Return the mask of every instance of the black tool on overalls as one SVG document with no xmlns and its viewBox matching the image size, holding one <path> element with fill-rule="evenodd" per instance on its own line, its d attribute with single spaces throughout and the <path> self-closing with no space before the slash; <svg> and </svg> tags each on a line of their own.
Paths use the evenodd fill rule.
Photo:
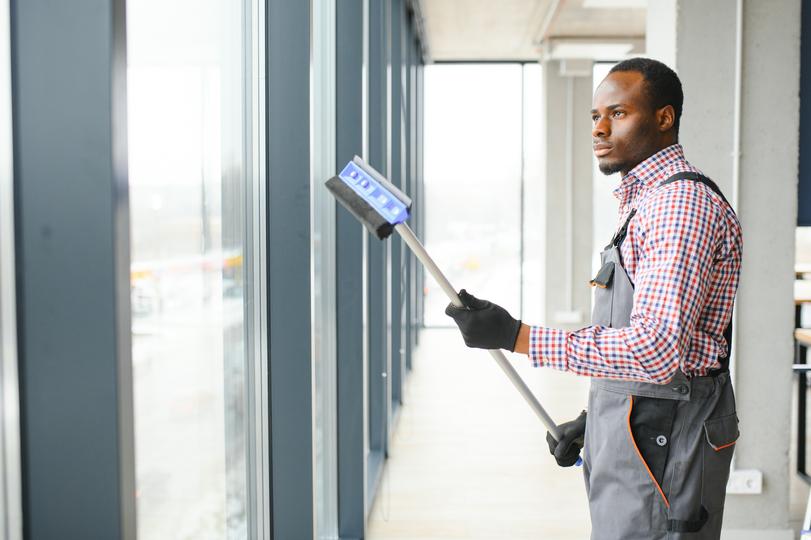
<svg viewBox="0 0 811 540">
<path fill-rule="evenodd" d="M 341 204 L 348 210 L 370 231 L 383 241 L 396 230 L 417 258 L 434 278 L 453 304 L 458 307 L 464 307 L 455 289 L 436 265 L 410 227 L 406 224 L 412 205 L 411 199 L 360 158 L 356 156 L 337 176 L 330 178 L 325 185 Z M 488 350 L 491 355 L 556 440 L 560 440 L 560 431 L 558 427 L 500 350 Z M 578 459 L 578 466 L 582 462 Z"/>
</svg>

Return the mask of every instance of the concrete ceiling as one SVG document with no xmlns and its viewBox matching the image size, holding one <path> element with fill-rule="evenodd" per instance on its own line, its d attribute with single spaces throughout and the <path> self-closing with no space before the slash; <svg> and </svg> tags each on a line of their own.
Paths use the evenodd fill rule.
<svg viewBox="0 0 811 540">
<path fill-rule="evenodd" d="M 615 46 L 608 55 L 613 56 L 627 44 L 631 47 L 627 53 L 639 53 L 644 46 L 647 0 L 420 0 L 421 8 L 431 61 L 538 60 L 542 55 L 544 36 L 549 51 L 554 57 L 555 45 L 566 45 L 564 55 L 594 56 L 594 44 L 611 43 Z"/>
</svg>

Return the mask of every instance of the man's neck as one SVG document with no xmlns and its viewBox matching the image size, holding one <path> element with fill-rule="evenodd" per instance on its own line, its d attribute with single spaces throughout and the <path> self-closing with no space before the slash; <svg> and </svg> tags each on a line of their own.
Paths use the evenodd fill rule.
<svg viewBox="0 0 811 540">
<path fill-rule="evenodd" d="M 678 143 L 678 139 L 675 139 L 668 142 L 667 141 L 662 143 L 647 153 L 647 156 L 641 159 L 632 165 L 620 170 L 621 176 L 623 178 L 638 165 L 653 156 L 657 154 L 663 150 Z"/>
</svg>

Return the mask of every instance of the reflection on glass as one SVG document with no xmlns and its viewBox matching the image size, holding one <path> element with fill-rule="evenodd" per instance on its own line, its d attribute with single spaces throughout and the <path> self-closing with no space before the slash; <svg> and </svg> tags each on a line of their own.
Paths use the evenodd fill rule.
<svg viewBox="0 0 811 540">
<path fill-rule="evenodd" d="M 246 123 L 249 107 L 246 98 L 244 7 L 238 0 L 139 0 L 128 2 L 128 79 L 129 169 L 131 216 L 131 277 L 137 478 L 138 535 L 140 540 L 175 540 L 230 539 L 247 538 L 246 397 L 246 347 L 244 258 L 245 254 L 245 190 L 248 183 Z"/>
<path fill-rule="evenodd" d="M 433 65 L 425 68 L 425 200 L 432 202 L 424 208 L 426 247 L 454 286 L 466 289 L 478 296 L 496 302 L 515 314 L 520 313 L 521 171 L 522 134 L 521 119 L 522 68 L 519 64 L 497 65 Z M 453 323 L 444 314 L 447 298 L 432 279 L 425 279 L 425 326 L 446 326 Z"/>
</svg>

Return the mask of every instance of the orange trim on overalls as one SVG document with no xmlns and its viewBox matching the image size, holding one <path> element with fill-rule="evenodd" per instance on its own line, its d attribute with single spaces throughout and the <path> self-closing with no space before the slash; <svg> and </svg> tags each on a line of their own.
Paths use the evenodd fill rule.
<svg viewBox="0 0 811 540">
<path fill-rule="evenodd" d="M 633 446 L 640 461 L 644 466 L 652 481 L 656 487 L 668 509 L 670 508 L 669 502 L 662 489 L 644 459 L 635 441 L 631 427 L 631 423 L 630 421 L 633 408 L 633 396 L 629 394 L 630 404 L 627 419 L 628 432 Z"/>
<path fill-rule="evenodd" d="M 733 441 L 733 442 L 727 444 L 716 448 L 717 447 L 713 447 L 713 450 L 717 452 L 729 447 L 730 447 L 736 444 L 737 441 Z"/>
</svg>

